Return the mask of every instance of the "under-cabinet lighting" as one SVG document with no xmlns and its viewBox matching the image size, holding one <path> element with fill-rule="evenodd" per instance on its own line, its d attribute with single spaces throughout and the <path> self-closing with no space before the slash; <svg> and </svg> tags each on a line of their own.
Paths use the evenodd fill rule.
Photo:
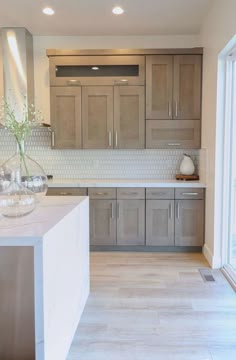
<svg viewBox="0 0 236 360">
<path fill-rule="evenodd" d="M 90 69 L 95 70 L 99 70 L 99 67 L 98 66 L 94 66 Z"/>
<path fill-rule="evenodd" d="M 49 7 L 45 7 L 42 11 L 44 14 L 49 15 L 54 15 L 55 11 L 51 8 Z"/>
<path fill-rule="evenodd" d="M 112 10 L 112 13 L 116 15 L 120 15 L 124 13 L 124 9 L 119 6 L 115 6 Z"/>
</svg>

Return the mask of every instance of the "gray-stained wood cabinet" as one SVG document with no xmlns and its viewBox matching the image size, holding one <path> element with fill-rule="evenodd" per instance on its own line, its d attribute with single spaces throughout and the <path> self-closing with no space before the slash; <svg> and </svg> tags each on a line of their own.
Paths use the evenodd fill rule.
<svg viewBox="0 0 236 360">
<path fill-rule="evenodd" d="M 203 188 L 131 188 L 88 188 L 88 195 L 90 198 L 90 244 L 93 246 L 157 246 L 196 247 L 201 247 L 204 242 L 204 226 L 205 192 Z M 49 188 L 47 195 L 87 195 L 87 188 L 68 188 Z"/>
<path fill-rule="evenodd" d="M 174 200 L 147 200 L 146 203 L 146 245 L 153 246 L 174 246 Z"/>
<path fill-rule="evenodd" d="M 117 245 L 145 245 L 145 200 L 129 200 L 117 200 Z"/>
<path fill-rule="evenodd" d="M 82 116 L 83 138 L 83 149 L 104 149 L 113 147 L 113 138 L 112 140 L 113 132 L 113 87 L 109 86 L 86 86 L 82 88 Z"/>
<path fill-rule="evenodd" d="M 114 86 L 114 137 L 113 135 L 114 142 L 114 148 L 125 149 L 137 149 L 145 147 L 145 95 L 144 86 Z"/>
<path fill-rule="evenodd" d="M 146 58 L 146 119 L 158 119 L 163 120 L 168 119 L 191 120 L 195 119 L 199 120 L 201 117 L 201 84 L 202 62 L 202 55 L 148 55 Z"/>
<path fill-rule="evenodd" d="M 90 245 L 116 245 L 116 228 L 117 224 L 116 217 L 116 200 L 104 200 L 98 199 L 100 200 L 95 200 L 91 199 L 90 202 Z"/>
<path fill-rule="evenodd" d="M 81 87 L 51 87 L 50 92 L 50 106 L 51 116 L 52 138 L 52 147 L 56 149 L 75 149 L 82 148 L 81 123 Z"/>
</svg>

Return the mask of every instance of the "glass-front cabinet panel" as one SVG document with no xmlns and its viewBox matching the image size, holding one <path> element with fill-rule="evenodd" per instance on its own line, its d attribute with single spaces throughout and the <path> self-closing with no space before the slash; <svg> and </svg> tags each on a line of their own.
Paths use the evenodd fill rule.
<svg viewBox="0 0 236 360">
<path fill-rule="evenodd" d="M 144 56 L 129 56 L 124 55 L 120 56 L 58 56 L 50 57 L 50 86 L 62 86 L 71 85 L 73 86 L 88 85 L 144 85 L 145 75 L 144 66 L 145 68 L 145 60 Z"/>
</svg>

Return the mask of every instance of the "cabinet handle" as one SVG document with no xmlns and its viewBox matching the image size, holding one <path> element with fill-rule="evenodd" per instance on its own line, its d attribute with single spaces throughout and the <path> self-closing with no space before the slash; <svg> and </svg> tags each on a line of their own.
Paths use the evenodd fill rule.
<svg viewBox="0 0 236 360">
<path fill-rule="evenodd" d="M 172 205 L 170 202 L 169 207 L 169 218 L 172 219 Z"/>
<path fill-rule="evenodd" d="M 67 81 L 67 84 L 71 86 L 81 86 L 81 82 L 79 80 L 73 79 L 71 79 Z"/>
<path fill-rule="evenodd" d="M 128 79 L 121 79 L 119 80 L 114 80 L 113 83 L 115 85 L 124 85 L 122 86 L 127 85 L 128 85 Z"/>
<path fill-rule="evenodd" d="M 108 134 L 108 140 L 110 148 L 112 144 L 111 142 L 112 140 L 111 134 L 111 131 L 109 131 Z"/>
<path fill-rule="evenodd" d="M 178 116 L 178 102 L 176 99 L 175 104 L 175 114 L 177 118 Z"/>
<path fill-rule="evenodd" d="M 151 194 L 155 196 L 155 195 L 158 196 L 163 196 L 166 194 L 163 192 L 151 192 Z"/>
<path fill-rule="evenodd" d="M 111 219 L 114 219 L 114 212 L 113 207 L 113 203 L 111 203 Z"/>
<path fill-rule="evenodd" d="M 59 195 L 64 196 L 71 196 L 72 194 L 73 193 L 65 192 L 60 192 Z"/>
<path fill-rule="evenodd" d="M 125 195 L 130 196 L 128 195 L 132 196 L 130 195 L 136 195 L 139 193 L 137 192 L 122 192 L 121 195 Z"/>
<path fill-rule="evenodd" d="M 196 196 L 200 194 L 197 192 L 183 192 L 182 195 L 192 196 Z"/>
<path fill-rule="evenodd" d="M 53 149 L 55 145 L 55 133 L 52 129 L 51 136 L 51 145 Z"/>
<path fill-rule="evenodd" d="M 169 143 L 166 145 L 171 146 L 181 146 L 181 144 L 179 143 Z"/>
<path fill-rule="evenodd" d="M 179 203 L 177 200 L 176 207 L 176 218 L 179 219 Z"/>
<path fill-rule="evenodd" d="M 121 218 L 120 217 L 120 205 L 118 201 L 117 203 L 117 219 Z"/>
<path fill-rule="evenodd" d="M 115 146 L 117 149 L 118 145 L 118 134 L 116 130 L 115 135 Z"/>
<path fill-rule="evenodd" d="M 103 195 L 104 195 L 104 196 L 109 194 L 106 192 L 97 192 L 93 194 L 96 195 L 100 195 L 98 196 Z"/>
<path fill-rule="evenodd" d="M 171 105 L 171 101 L 169 101 L 168 104 L 168 114 L 169 118 L 172 118 L 172 112 Z"/>
</svg>

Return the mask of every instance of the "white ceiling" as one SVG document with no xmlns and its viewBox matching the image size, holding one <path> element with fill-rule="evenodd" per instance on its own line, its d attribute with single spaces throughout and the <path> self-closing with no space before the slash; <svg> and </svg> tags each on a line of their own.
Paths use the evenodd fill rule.
<svg viewBox="0 0 236 360">
<path fill-rule="evenodd" d="M 0 27 L 26 27 L 33 35 L 174 35 L 189 35 L 198 34 L 202 23 L 211 4 L 215 0 L 105 0 L 0 0 Z M 122 5 L 126 12 L 120 16 L 116 16 L 111 13 L 113 5 Z M 55 10 L 55 15 L 51 16 L 45 16 L 41 11 L 44 6 L 52 6 Z"/>
</svg>

